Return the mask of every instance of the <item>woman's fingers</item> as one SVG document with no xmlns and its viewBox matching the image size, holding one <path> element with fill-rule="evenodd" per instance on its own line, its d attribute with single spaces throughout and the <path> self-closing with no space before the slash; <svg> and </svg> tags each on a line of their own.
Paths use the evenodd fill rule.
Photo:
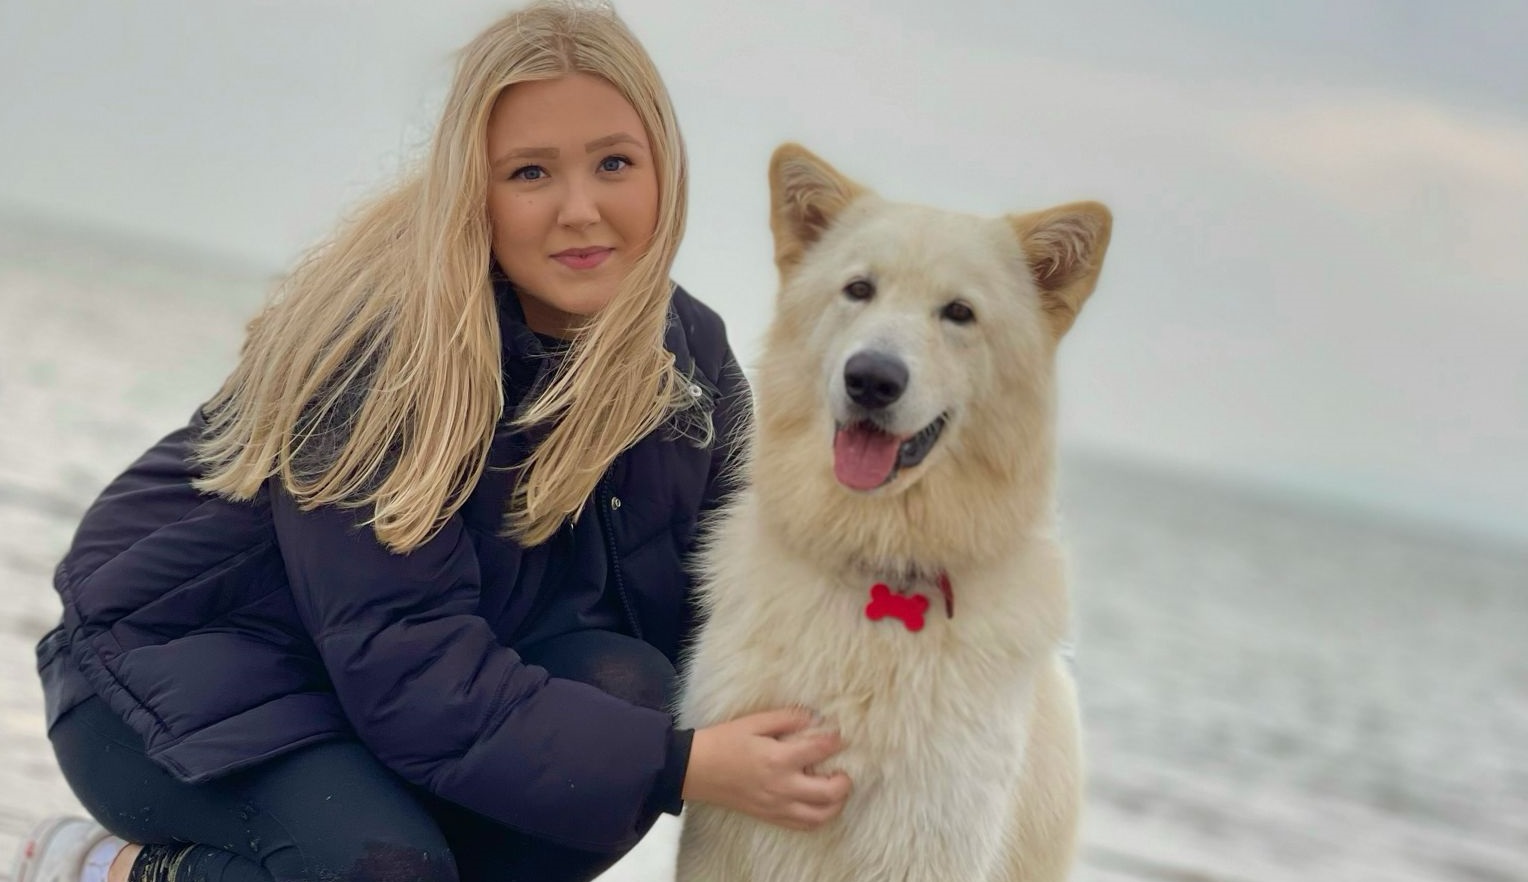
<svg viewBox="0 0 1528 882">
<path fill-rule="evenodd" d="M 812 712 L 803 708 L 784 708 L 758 713 L 737 719 L 737 722 L 744 724 L 749 732 L 756 735 L 779 738 L 799 732 L 811 726 L 815 720 Z"/>
<path fill-rule="evenodd" d="M 783 708 L 749 715 L 697 732 L 687 782 L 687 796 L 742 811 L 779 826 L 797 830 L 813 830 L 839 816 L 853 786 L 845 773 L 815 774 L 809 770 L 841 751 L 844 742 L 837 731 L 822 729 L 822 719 L 804 708 Z"/>
<path fill-rule="evenodd" d="M 823 807 L 842 806 L 852 791 L 852 785 L 848 776 L 841 771 L 829 776 L 821 776 L 804 774 L 797 779 L 794 790 L 794 797 L 797 802 L 814 807 Z"/>
<path fill-rule="evenodd" d="M 799 768 L 805 768 L 821 763 L 840 751 L 843 747 L 842 736 L 835 730 L 815 730 L 809 733 L 804 733 L 785 743 L 789 754 L 789 762 Z"/>
<path fill-rule="evenodd" d="M 841 799 L 820 805 L 802 802 L 796 803 L 789 812 L 786 823 L 795 829 L 806 830 L 816 829 L 837 817 L 843 810 L 845 803 Z"/>
</svg>

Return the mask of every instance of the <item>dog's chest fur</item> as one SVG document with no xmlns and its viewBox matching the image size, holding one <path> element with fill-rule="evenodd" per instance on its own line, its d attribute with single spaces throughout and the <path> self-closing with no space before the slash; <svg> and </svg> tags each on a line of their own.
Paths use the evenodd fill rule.
<svg viewBox="0 0 1528 882">
<path fill-rule="evenodd" d="M 733 814 L 704 824 L 734 850 L 745 852 L 755 880 L 834 878 L 832 867 L 855 866 L 865 879 L 984 878 L 1000 852 L 1019 789 L 1037 668 L 1052 646 L 1036 616 L 1035 590 L 1002 581 L 1058 579 L 1048 566 L 1009 565 L 982 574 L 954 573 L 954 616 L 949 618 L 936 585 L 915 586 L 930 600 L 923 629 L 913 633 L 895 618 L 872 621 L 864 615 L 874 578 L 825 574 L 777 549 L 758 530 L 748 542 L 725 542 L 731 551 L 749 550 L 717 564 L 706 587 L 710 616 L 690 667 L 683 717 L 685 725 L 701 726 L 780 706 L 805 705 L 842 733 L 846 748 L 820 771 L 846 770 L 856 787 L 843 816 L 826 830 L 810 834 L 789 833 Z M 760 525 L 740 510 L 728 529 Z"/>
</svg>

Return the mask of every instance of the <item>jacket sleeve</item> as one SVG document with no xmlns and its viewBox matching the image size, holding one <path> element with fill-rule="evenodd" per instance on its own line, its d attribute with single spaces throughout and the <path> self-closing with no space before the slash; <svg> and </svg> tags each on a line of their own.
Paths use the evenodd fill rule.
<svg viewBox="0 0 1528 882">
<path fill-rule="evenodd" d="M 322 657 L 342 706 L 362 742 L 387 766 L 410 782 L 524 833 L 583 850 L 612 851 L 628 848 L 639 838 L 638 820 L 667 795 L 655 793 L 672 753 L 673 727 L 667 714 L 626 703 L 583 683 L 549 677 L 542 668 L 523 664 L 514 651 L 499 644 L 487 621 L 477 614 L 480 581 L 475 548 L 460 518 L 454 516 L 431 540 L 406 555 L 392 553 L 362 523 L 365 511 L 324 507 L 304 512 L 274 478 L 269 483 L 275 528 L 297 608 Z"/>
</svg>

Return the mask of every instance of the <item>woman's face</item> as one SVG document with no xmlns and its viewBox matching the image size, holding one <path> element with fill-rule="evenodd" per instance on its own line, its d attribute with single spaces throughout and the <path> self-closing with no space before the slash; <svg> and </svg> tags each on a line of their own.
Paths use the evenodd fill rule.
<svg viewBox="0 0 1528 882">
<path fill-rule="evenodd" d="M 519 291 L 527 322 L 535 332 L 565 337 L 585 319 L 597 313 L 613 299 L 621 282 L 647 247 L 656 227 L 659 201 L 657 175 L 646 132 L 635 110 L 607 80 L 580 72 L 550 80 L 520 83 L 503 90 L 491 111 L 487 134 L 490 180 L 487 199 L 494 257 Z"/>
</svg>

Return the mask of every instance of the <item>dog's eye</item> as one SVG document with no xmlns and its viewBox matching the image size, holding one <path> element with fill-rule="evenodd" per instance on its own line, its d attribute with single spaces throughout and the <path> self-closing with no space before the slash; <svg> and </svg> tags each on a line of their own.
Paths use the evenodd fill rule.
<svg viewBox="0 0 1528 882">
<path fill-rule="evenodd" d="M 844 287 L 843 292 L 849 299 L 857 301 L 868 301 L 875 295 L 875 288 L 872 282 L 864 279 L 855 279 Z"/>
<path fill-rule="evenodd" d="M 942 318 L 957 324 L 967 324 L 975 320 L 975 314 L 971 307 L 963 301 L 956 300 L 945 305 L 940 313 Z"/>
</svg>

